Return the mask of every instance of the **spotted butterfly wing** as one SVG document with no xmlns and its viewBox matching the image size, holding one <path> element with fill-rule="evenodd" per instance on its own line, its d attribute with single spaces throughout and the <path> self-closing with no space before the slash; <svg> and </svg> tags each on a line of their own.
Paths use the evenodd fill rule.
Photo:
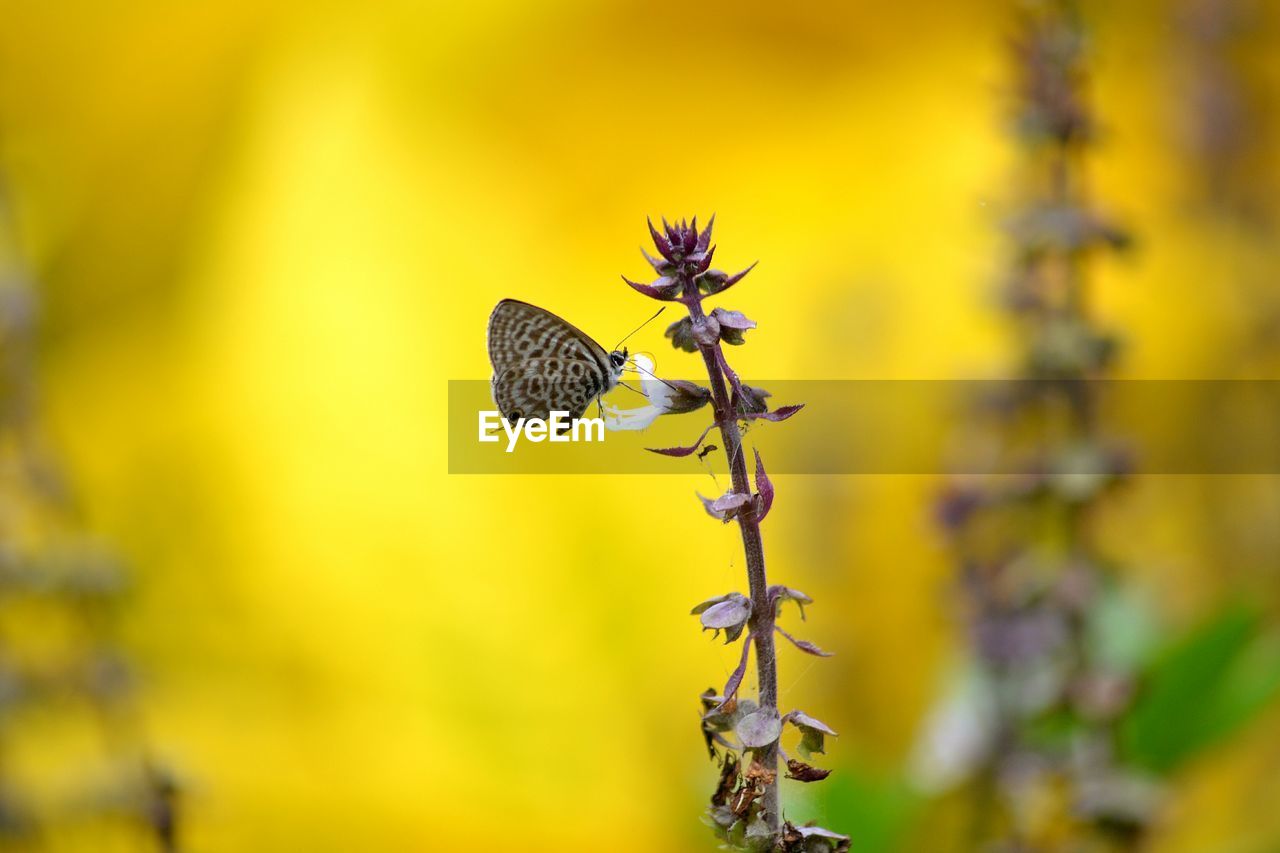
<svg viewBox="0 0 1280 853">
<path fill-rule="evenodd" d="M 592 401 L 616 386 L 626 356 L 620 352 L 609 353 L 585 333 L 553 313 L 524 302 L 508 299 L 500 302 L 490 316 L 488 328 L 488 349 L 494 372 L 492 387 L 495 402 L 505 418 L 514 421 L 522 417 L 548 419 L 552 411 L 565 411 L 575 418 L 581 416 Z"/>
<path fill-rule="evenodd" d="M 581 373 L 582 363 L 554 358 L 544 359 L 533 359 L 522 365 L 510 368 L 493 379 L 493 398 L 504 417 L 514 422 L 521 417 L 548 419 L 553 411 L 568 412 L 570 418 L 580 418 L 594 399 L 603 392 L 596 377 Z"/>
</svg>

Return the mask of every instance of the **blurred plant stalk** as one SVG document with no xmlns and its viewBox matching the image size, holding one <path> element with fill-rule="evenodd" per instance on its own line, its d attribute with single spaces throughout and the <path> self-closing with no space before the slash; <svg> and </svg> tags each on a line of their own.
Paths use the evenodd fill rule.
<svg viewBox="0 0 1280 853">
<path fill-rule="evenodd" d="M 128 581 L 116 558 L 81 530 L 71 492 L 56 461 L 46 449 L 39 426 L 36 360 L 36 296 L 21 258 L 3 187 L 0 183 L 0 850 L 44 849 L 50 838 L 86 837 L 86 849 L 104 849 L 127 840 L 132 850 L 142 837 L 163 853 L 177 851 L 176 786 L 169 772 L 146 756 L 134 677 L 125 655 L 114 643 L 111 629 Z M 72 725 L 81 720 L 99 728 L 99 742 L 92 755 L 78 755 L 74 768 L 58 767 L 59 773 L 71 772 L 74 787 L 52 796 L 36 792 L 30 769 L 7 759 L 17 752 L 67 754 L 59 744 L 47 741 L 49 724 Z"/>
<path fill-rule="evenodd" d="M 1112 486 L 1123 478 L 1128 463 L 1125 449 L 1107 441 L 1097 421 L 1095 391 L 1087 380 L 1107 376 L 1118 349 L 1116 337 L 1098 327 L 1091 315 L 1089 263 L 1097 253 L 1125 249 L 1128 235 L 1090 206 L 1085 172 L 1096 129 L 1089 107 L 1086 40 L 1074 2 L 1055 0 L 1025 6 L 1013 44 L 1016 95 L 1015 130 L 1021 151 L 1021 207 L 1008 226 L 1016 257 L 1002 295 L 1021 349 L 1018 376 L 1032 381 L 990 403 L 991 429 L 1000 452 L 1025 460 L 1023 476 L 954 485 L 941 503 L 941 519 L 951 534 L 968 603 L 972 653 L 978 664 L 988 717 L 975 772 L 973 849 L 1016 850 L 1136 849 L 1142 842 L 1159 802 L 1159 789 L 1148 776 L 1126 767 L 1118 754 L 1116 726 L 1132 705 L 1137 673 L 1094 656 L 1089 641 L 1104 597 L 1118 585 L 1113 568 L 1092 539 L 1091 526 Z"/>
</svg>

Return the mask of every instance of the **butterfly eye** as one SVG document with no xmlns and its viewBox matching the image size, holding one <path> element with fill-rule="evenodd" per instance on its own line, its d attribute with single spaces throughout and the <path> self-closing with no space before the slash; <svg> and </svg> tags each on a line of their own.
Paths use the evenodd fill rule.
<svg viewBox="0 0 1280 853">
<path fill-rule="evenodd" d="M 509 421 L 519 421 L 523 416 L 521 410 L 517 409 L 513 409 L 510 414 Z"/>
</svg>

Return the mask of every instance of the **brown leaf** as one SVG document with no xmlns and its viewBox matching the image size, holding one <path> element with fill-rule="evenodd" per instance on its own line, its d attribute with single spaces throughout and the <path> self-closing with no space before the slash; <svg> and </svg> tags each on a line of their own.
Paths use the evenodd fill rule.
<svg viewBox="0 0 1280 853">
<path fill-rule="evenodd" d="M 728 752 L 725 756 L 716 790 L 711 799 L 712 806 L 721 806 L 728 803 L 737 785 L 738 777 L 739 760 L 734 753 Z"/>
<path fill-rule="evenodd" d="M 752 803 L 761 796 L 762 792 L 757 783 L 744 781 L 743 785 L 734 795 L 730 805 L 731 810 L 737 817 L 741 818 L 747 815 L 751 808 Z"/>
<path fill-rule="evenodd" d="M 831 771 L 814 767 L 795 759 L 789 759 L 787 763 L 788 769 L 787 778 L 807 783 L 824 780 L 830 775 Z"/>
<path fill-rule="evenodd" d="M 754 758 L 745 774 L 745 778 L 753 782 L 758 782 L 767 786 L 775 783 L 777 776 L 777 771 L 767 769 Z"/>
</svg>

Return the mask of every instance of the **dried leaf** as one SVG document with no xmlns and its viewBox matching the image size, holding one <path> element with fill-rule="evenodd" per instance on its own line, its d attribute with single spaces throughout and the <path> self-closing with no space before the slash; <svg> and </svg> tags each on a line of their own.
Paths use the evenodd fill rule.
<svg viewBox="0 0 1280 853">
<path fill-rule="evenodd" d="M 756 785 L 744 784 L 735 793 L 729 805 L 731 810 L 735 816 L 741 819 L 749 813 L 754 802 L 761 796 L 762 792 Z"/>
<path fill-rule="evenodd" d="M 826 769 L 817 768 L 795 759 L 787 760 L 788 769 L 787 778 L 807 783 L 824 780 L 830 775 L 831 771 Z"/>
<path fill-rule="evenodd" d="M 716 789 L 711 799 L 712 806 L 721 806 L 727 804 L 737 785 L 739 774 L 739 759 L 733 752 L 727 752 L 724 757 Z"/>
<path fill-rule="evenodd" d="M 765 785 L 772 785 L 776 780 L 778 771 L 766 769 L 758 760 L 753 759 L 744 776 L 747 780 Z"/>
</svg>

